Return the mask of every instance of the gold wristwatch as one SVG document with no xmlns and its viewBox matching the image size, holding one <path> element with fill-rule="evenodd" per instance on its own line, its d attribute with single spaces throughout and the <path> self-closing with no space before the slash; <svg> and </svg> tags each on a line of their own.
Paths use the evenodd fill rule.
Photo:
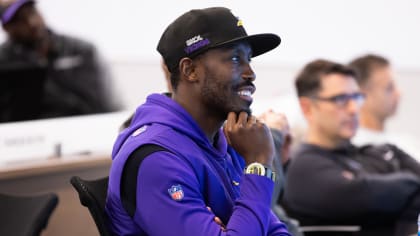
<svg viewBox="0 0 420 236">
<path fill-rule="evenodd" d="M 264 176 L 270 179 L 274 182 L 276 177 L 275 172 L 269 168 L 265 167 L 263 164 L 256 162 L 254 162 L 245 167 L 244 172 L 246 174 L 254 174 L 262 176 Z"/>
</svg>

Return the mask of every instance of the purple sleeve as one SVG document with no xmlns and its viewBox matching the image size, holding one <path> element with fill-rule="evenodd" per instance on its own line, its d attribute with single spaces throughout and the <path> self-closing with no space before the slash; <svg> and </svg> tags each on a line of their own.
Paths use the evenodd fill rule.
<svg viewBox="0 0 420 236">
<path fill-rule="evenodd" d="M 254 175 L 243 175 L 241 190 L 241 197 L 237 199 L 234 211 L 227 227 L 238 228 L 249 227 L 246 232 L 239 233 L 238 235 L 290 235 L 287 231 L 286 226 L 277 219 L 272 212 L 270 207 L 271 205 L 271 197 L 274 183 L 269 179 L 265 177 Z M 258 223 L 259 227 L 255 227 Z"/>
<path fill-rule="evenodd" d="M 292 236 L 288 231 L 286 226 L 282 221 L 281 223 L 272 211 L 271 213 L 270 222 L 268 234 L 266 235 L 273 236 L 281 236 L 285 235 Z"/>
<path fill-rule="evenodd" d="M 239 235 L 243 236 L 268 235 L 281 235 L 290 236 L 284 225 L 275 218 L 270 209 L 271 195 L 273 187 L 273 182 L 267 178 L 254 175 L 244 175 L 241 184 L 241 196 L 236 200 L 232 215 L 226 227 L 226 231 L 222 231 L 220 226 L 214 220 L 215 215 L 206 208 L 204 197 L 201 193 L 206 186 L 200 186 L 199 181 L 193 171 L 191 165 L 173 154 L 165 152 L 155 152 L 144 160 L 139 170 L 137 190 L 137 207 L 134 219 L 139 226 L 150 235 Z"/>
</svg>

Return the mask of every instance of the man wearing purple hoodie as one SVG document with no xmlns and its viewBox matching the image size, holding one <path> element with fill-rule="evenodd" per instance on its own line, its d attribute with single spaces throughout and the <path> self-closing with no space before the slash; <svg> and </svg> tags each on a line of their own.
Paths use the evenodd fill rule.
<svg viewBox="0 0 420 236">
<path fill-rule="evenodd" d="M 255 87 L 253 83 L 255 75 L 250 65 L 251 58 L 273 49 L 280 44 L 280 38 L 274 34 L 247 35 L 241 20 L 234 16 L 229 9 L 218 7 L 188 11 L 167 27 L 160 40 L 157 48 L 171 74 L 172 96 L 157 94 L 150 95 L 144 104 L 137 108 L 130 126 L 122 131 L 116 141 L 113 151 L 113 162 L 110 172 L 106 211 L 109 217 L 111 230 L 118 235 L 239 235 L 243 236 L 272 235 L 290 235 L 284 224 L 277 219 L 270 210 L 270 206 L 275 174 L 272 170 L 274 151 L 272 136 L 267 126 L 251 115 L 250 108 Z M 155 151 L 148 151 L 151 146 Z"/>
</svg>

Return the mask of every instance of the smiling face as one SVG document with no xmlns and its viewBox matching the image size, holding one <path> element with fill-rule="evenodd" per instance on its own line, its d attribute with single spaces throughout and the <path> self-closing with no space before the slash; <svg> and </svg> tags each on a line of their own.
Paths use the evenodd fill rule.
<svg viewBox="0 0 420 236">
<path fill-rule="evenodd" d="M 250 46 L 245 43 L 238 43 L 226 47 L 209 50 L 196 59 L 201 65 L 200 69 L 203 77 L 201 88 L 202 98 L 202 103 L 208 111 L 215 114 L 221 118 L 225 119 L 230 111 L 236 112 L 245 111 L 251 114 L 250 107 L 252 100 L 252 95 L 255 91 L 255 87 L 253 83 L 255 79 L 255 74 L 250 66 L 250 61 L 252 54 Z"/>
</svg>

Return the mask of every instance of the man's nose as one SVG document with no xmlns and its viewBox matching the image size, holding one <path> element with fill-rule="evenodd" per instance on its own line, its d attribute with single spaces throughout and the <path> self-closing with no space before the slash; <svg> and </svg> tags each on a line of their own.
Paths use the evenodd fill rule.
<svg viewBox="0 0 420 236">
<path fill-rule="evenodd" d="M 352 114 L 357 114 L 359 111 L 362 105 L 362 102 L 361 102 L 356 99 L 350 99 L 347 104 L 347 110 Z"/>
<path fill-rule="evenodd" d="M 398 102 L 401 98 L 401 92 L 398 87 L 397 89 L 396 87 L 395 92 L 395 96 Z"/>
<path fill-rule="evenodd" d="M 245 80 L 254 81 L 256 79 L 256 75 L 251 67 L 250 63 L 246 63 L 244 66 L 244 71 L 242 75 L 242 78 Z"/>
<path fill-rule="evenodd" d="M 31 14 L 31 15 L 27 17 L 26 22 L 27 25 L 32 28 L 38 28 L 40 24 L 40 22 L 38 21 L 40 21 L 39 17 L 35 14 Z"/>
</svg>

